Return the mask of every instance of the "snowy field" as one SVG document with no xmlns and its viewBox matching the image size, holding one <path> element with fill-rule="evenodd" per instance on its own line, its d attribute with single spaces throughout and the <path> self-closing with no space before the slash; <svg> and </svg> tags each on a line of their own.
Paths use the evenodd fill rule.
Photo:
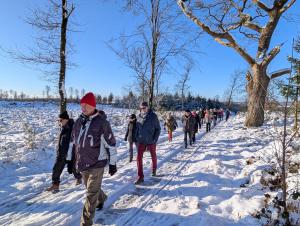
<svg viewBox="0 0 300 226">
<path fill-rule="evenodd" d="M 157 150 L 158 162 L 158 177 L 152 178 L 150 174 L 151 170 L 151 159 L 149 153 L 145 153 L 144 158 L 145 184 L 138 186 L 132 185 L 136 177 L 136 162 L 129 163 L 127 144 L 124 140 L 127 124 L 126 116 L 132 113 L 128 110 L 105 107 L 99 107 L 105 111 L 111 124 L 118 142 L 118 172 L 111 178 L 106 171 L 103 183 L 103 189 L 109 196 L 102 211 L 96 212 L 94 225 L 142 225 L 153 226 L 162 225 L 166 226 L 197 225 L 205 226 L 260 225 L 267 223 L 267 218 L 259 217 L 258 212 L 262 210 L 271 211 L 273 220 L 277 218 L 276 209 L 269 203 L 279 194 L 277 189 L 271 189 L 266 178 L 273 176 L 266 174 L 275 158 L 274 154 L 279 146 L 276 135 L 281 133 L 282 125 L 282 118 L 272 115 L 268 116 L 265 125 L 259 128 L 248 129 L 243 126 L 244 116 L 240 115 L 218 124 L 211 132 L 206 134 L 202 128 L 197 137 L 197 141 L 193 148 L 183 149 L 183 135 L 181 127 L 176 130 L 173 141 L 169 144 L 166 132 L 162 129 Z M 57 123 L 58 108 L 55 104 L 35 103 L 19 103 L 15 105 L 0 101 L 0 225 L 47 225 L 51 226 L 64 225 L 79 225 L 85 190 L 83 185 L 76 186 L 73 176 L 64 171 L 61 180 L 61 191 L 55 194 L 44 192 L 45 188 L 51 184 L 51 174 L 56 152 L 57 135 L 59 131 Z M 291 145 L 292 159 L 294 163 L 299 163 L 299 138 L 295 138 Z M 295 173 L 289 173 L 289 191 L 297 189 L 299 178 L 299 170 Z M 300 225 L 299 198 L 290 203 L 296 208 L 292 214 L 294 225 Z M 73 104 L 68 107 L 75 118 L 80 114 L 79 105 Z M 289 125 L 293 124 L 290 119 Z"/>
</svg>

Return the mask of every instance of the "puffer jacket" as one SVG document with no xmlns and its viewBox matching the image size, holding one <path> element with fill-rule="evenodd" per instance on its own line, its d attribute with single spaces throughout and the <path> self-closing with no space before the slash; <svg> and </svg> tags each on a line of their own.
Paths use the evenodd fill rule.
<svg viewBox="0 0 300 226">
<path fill-rule="evenodd" d="M 160 124 L 157 116 L 151 109 L 145 114 L 139 114 L 137 118 L 137 126 L 136 137 L 137 143 L 142 144 L 156 144 L 158 140 L 161 130 Z"/>
<path fill-rule="evenodd" d="M 84 171 L 90 169 L 105 167 L 109 161 L 110 165 L 116 165 L 117 156 L 116 147 L 116 142 L 115 138 L 111 129 L 110 123 L 106 119 L 106 114 L 101 114 L 95 109 L 95 113 L 89 117 L 82 115 L 77 119 L 74 125 L 72 132 L 71 140 L 74 144 L 76 156 L 76 168 L 80 171 Z"/>
</svg>

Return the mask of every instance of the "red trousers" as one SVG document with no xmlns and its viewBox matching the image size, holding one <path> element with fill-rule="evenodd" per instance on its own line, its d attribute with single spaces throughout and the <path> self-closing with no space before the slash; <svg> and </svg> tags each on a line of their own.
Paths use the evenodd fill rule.
<svg viewBox="0 0 300 226">
<path fill-rule="evenodd" d="M 172 141 L 172 131 L 170 129 L 168 132 L 168 141 Z"/>
<path fill-rule="evenodd" d="M 146 150 L 146 149 L 150 151 L 151 156 L 152 160 L 152 170 L 156 170 L 157 168 L 157 163 L 156 148 L 156 144 L 144 145 L 146 144 L 138 144 L 137 162 L 138 173 L 138 177 L 140 178 L 144 178 L 143 169 L 143 155 Z"/>
</svg>

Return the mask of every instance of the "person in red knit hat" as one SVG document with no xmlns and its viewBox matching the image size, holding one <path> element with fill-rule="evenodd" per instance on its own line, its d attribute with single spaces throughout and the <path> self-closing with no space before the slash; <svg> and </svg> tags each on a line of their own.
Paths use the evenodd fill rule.
<svg viewBox="0 0 300 226">
<path fill-rule="evenodd" d="M 83 226 L 88 226 L 92 225 L 96 209 L 101 210 L 107 198 L 107 196 L 101 188 L 105 165 L 109 164 L 109 173 L 112 177 L 117 171 L 116 163 L 117 159 L 116 142 L 110 124 L 106 119 L 106 115 L 102 113 L 102 115 L 96 108 L 96 99 L 93 93 L 87 93 L 80 101 L 82 112 L 81 116 L 75 122 L 72 132 L 72 141 L 74 142 L 76 157 L 76 167 L 81 174 L 86 188 L 86 198 L 82 213 L 80 225 Z"/>
</svg>

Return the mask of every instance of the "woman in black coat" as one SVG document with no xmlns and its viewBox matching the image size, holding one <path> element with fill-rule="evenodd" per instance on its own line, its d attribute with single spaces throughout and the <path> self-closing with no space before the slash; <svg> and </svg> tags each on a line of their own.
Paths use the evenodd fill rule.
<svg viewBox="0 0 300 226">
<path fill-rule="evenodd" d="M 133 158 L 133 142 L 137 148 L 136 131 L 136 121 L 137 123 L 136 115 L 134 114 L 132 114 L 129 119 L 129 121 L 124 141 L 128 141 L 129 145 L 129 151 L 130 155 L 129 158 L 129 162 L 132 162 Z"/>
</svg>

